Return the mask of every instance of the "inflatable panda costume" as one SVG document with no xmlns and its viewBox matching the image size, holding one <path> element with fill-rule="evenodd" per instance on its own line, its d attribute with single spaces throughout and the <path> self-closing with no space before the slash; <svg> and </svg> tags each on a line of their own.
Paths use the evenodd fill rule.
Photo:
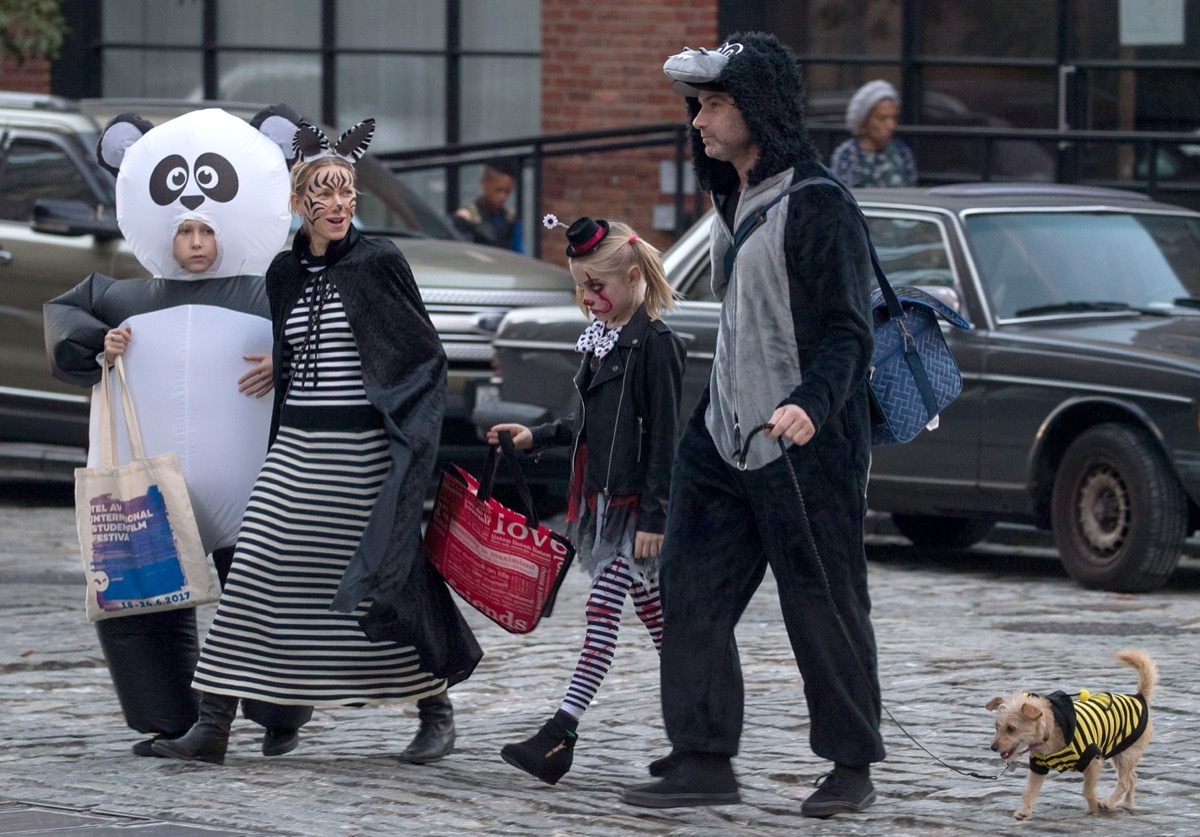
<svg viewBox="0 0 1200 837">
<path fill-rule="evenodd" d="M 238 390 L 238 379 L 252 368 L 247 356 L 271 356 L 271 323 L 263 273 L 286 240 L 290 223 L 288 165 L 299 116 L 282 104 L 260 112 L 250 124 L 219 109 L 198 110 L 155 127 L 135 114 L 121 114 L 106 126 L 96 150 L 101 163 L 116 175 L 117 220 L 122 232 L 152 280 L 118 280 L 96 273 L 44 306 L 47 351 L 55 377 L 82 386 L 99 385 L 106 333 L 121 326 L 133 329 L 124 362 L 148 457 L 174 450 L 179 456 L 205 547 L 212 555 L 224 584 L 245 505 L 267 449 L 272 399 L 247 397 Z M 140 732 L 169 738 L 184 734 L 198 718 L 197 696 L 190 686 L 199 652 L 195 608 L 105 619 L 95 624 L 128 726 Z M 276 756 L 295 747 L 297 729 L 310 719 L 312 708 L 244 701 L 242 714 L 268 728 L 262 752 Z M 174 234 L 185 219 L 205 223 L 214 230 L 218 257 L 206 271 L 192 274 L 175 260 Z M 153 755 L 149 740 L 133 745 L 136 755 Z M 118 451 L 118 463 L 130 461 L 126 446 Z M 92 414 L 92 440 L 97 438 L 96 414 Z M 88 458 L 94 465 L 96 444 Z"/>
</svg>

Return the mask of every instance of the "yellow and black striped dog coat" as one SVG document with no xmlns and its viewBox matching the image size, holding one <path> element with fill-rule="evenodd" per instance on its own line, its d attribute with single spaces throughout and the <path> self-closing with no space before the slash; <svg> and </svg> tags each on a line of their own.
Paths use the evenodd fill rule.
<svg viewBox="0 0 1200 837">
<path fill-rule="evenodd" d="M 1108 692 L 1091 694 L 1085 691 L 1074 697 L 1059 691 L 1045 696 L 1051 705 L 1055 719 L 1068 743 L 1061 751 L 1046 755 L 1031 753 L 1029 766 L 1034 773 L 1045 774 L 1052 769 L 1062 772 L 1070 770 L 1084 771 L 1096 757 L 1107 759 L 1127 748 L 1143 734 L 1148 720 L 1148 706 L 1143 694 L 1127 695 Z"/>
</svg>

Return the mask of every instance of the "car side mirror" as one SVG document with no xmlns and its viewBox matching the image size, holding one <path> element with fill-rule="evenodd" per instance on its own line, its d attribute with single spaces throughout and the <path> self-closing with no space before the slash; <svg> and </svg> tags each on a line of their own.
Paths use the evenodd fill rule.
<svg viewBox="0 0 1200 837">
<path fill-rule="evenodd" d="M 32 214 L 31 223 L 34 230 L 42 233 L 65 236 L 94 235 L 100 242 L 122 237 L 114 215 L 107 207 L 90 205 L 82 201 L 70 200 L 40 199 L 35 202 Z"/>
<path fill-rule="evenodd" d="M 951 287 L 942 285 L 917 285 L 916 287 L 932 296 L 958 313 L 962 314 L 961 299 L 959 295 L 955 289 Z"/>
</svg>

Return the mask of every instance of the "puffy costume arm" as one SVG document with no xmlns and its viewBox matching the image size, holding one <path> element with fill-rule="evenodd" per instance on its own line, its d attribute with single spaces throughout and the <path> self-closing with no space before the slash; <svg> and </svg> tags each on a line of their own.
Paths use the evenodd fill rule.
<svg viewBox="0 0 1200 837">
<path fill-rule="evenodd" d="M 108 323 L 101 316 L 101 302 L 116 280 L 104 275 L 93 273 L 74 288 L 44 304 L 43 309 L 45 344 L 52 374 L 60 380 L 88 388 L 99 382 L 102 373 L 96 357 L 102 352 L 105 333 L 119 323 Z"/>
</svg>

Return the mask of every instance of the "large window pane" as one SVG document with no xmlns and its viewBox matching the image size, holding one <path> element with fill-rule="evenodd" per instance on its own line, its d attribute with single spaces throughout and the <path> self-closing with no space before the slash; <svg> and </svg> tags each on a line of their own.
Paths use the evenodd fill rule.
<svg viewBox="0 0 1200 837">
<path fill-rule="evenodd" d="M 102 35 L 105 41 L 134 42 L 165 45 L 200 45 L 202 41 L 202 6 L 200 2 L 164 2 L 160 0 L 104 0 L 102 11 Z"/>
<path fill-rule="evenodd" d="M 218 42 L 223 46 L 257 46 L 318 47 L 320 43 L 321 21 L 319 0 L 254 0 L 254 2 L 218 3 Z M 163 6 L 193 5 L 199 7 L 200 3 L 167 3 L 157 0 Z"/>
<path fill-rule="evenodd" d="M 319 57 L 311 54 L 255 53 L 218 53 L 218 81 L 217 98 L 230 101 L 270 104 L 285 102 L 310 119 L 319 119 L 321 114 L 321 66 Z"/>
<path fill-rule="evenodd" d="M 445 143 L 445 123 L 444 112 L 445 90 L 444 63 L 442 59 L 410 56 L 344 56 L 338 59 L 337 74 L 338 128 L 342 130 L 366 117 L 373 116 L 377 123 L 372 150 L 378 152 L 438 145 Z"/>
<path fill-rule="evenodd" d="M 1057 128 L 1057 77 L 1054 68 L 975 67 L 928 67 L 924 73 L 924 87 L 928 95 L 922 107 L 923 121 L 929 124 L 1009 126 L 1027 128 Z"/>
<path fill-rule="evenodd" d="M 508 58 L 464 58 L 461 65 L 462 89 L 462 141 L 473 142 L 527 136 L 536 133 L 540 122 L 540 59 Z"/>
<path fill-rule="evenodd" d="M 200 52 L 175 52 L 109 48 L 104 50 L 102 63 L 103 95 L 111 97 L 201 98 L 203 90 Z"/>
<path fill-rule="evenodd" d="M 1183 44 L 1121 46 L 1119 24 L 1120 0 L 1073 0 L 1070 4 L 1073 39 L 1071 44 L 1072 56 L 1078 59 L 1133 59 L 1200 60 L 1200 4 L 1191 0 L 1184 0 Z"/>
<path fill-rule="evenodd" d="M 1056 54 L 1057 3 L 1046 0 L 973 0 L 967 3 L 960 0 L 923 0 L 921 17 L 921 48 L 928 55 L 1034 58 L 1053 58 Z"/>
<path fill-rule="evenodd" d="M 342 0 L 337 4 L 336 45 L 340 48 L 373 48 L 393 50 L 415 49 L 430 50 L 445 49 L 446 39 L 445 2 L 430 2 L 426 0 Z M 464 4 L 469 9 L 474 2 Z"/>
<path fill-rule="evenodd" d="M 461 43 L 466 50 L 540 51 L 541 15 L 541 0 L 473 0 L 462 5 Z"/>
<path fill-rule="evenodd" d="M 898 56 L 901 50 L 901 4 L 892 0 L 842 0 L 838 2 L 796 2 L 792 0 L 775 0 L 757 12 L 747 3 L 731 17 L 744 20 L 748 28 L 778 32 L 797 52 L 823 55 L 852 54 L 886 56 Z"/>
</svg>

